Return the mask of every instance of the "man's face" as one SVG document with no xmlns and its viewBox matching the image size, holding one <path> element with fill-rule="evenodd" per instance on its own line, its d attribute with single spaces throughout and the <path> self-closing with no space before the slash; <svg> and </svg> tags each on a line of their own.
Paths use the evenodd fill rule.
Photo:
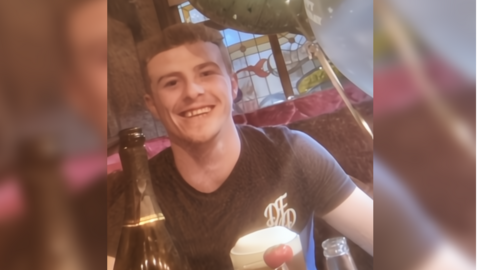
<svg viewBox="0 0 480 270">
<path fill-rule="evenodd" d="M 151 83 L 151 94 L 145 96 L 147 106 L 154 116 L 163 123 L 172 141 L 178 140 L 193 143 L 201 143 L 210 140 L 220 133 L 227 123 L 232 120 L 232 101 L 237 91 L 237 80 L 226 67 L 222 59 L 219 48 L 215 44 L 208 42 L 198 42 L 193 44 L 189 44 L 174 48 L 156 55 L 149 63 L 147 67 L 148 73 Z"/>
</svg>

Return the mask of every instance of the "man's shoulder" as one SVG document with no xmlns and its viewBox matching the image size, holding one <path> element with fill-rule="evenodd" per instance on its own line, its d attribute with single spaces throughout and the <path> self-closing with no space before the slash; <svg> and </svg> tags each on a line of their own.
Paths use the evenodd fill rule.
<svg viewBox="0 0 480 270">
<path fill-rule="evenodd" d="M 256 127 L 249 125 L 237 125 L 238 130 L 241 136 L 245 136 L 246 138 L 253 137 L 262 137 L 268 140 L 275 142 L 289 141 L 298 138 L 299 134 L 303 134 L 301 131 L 292 130 L 286 126 L 281 125 L 260 127 Z"/>
<path fill-rule="evenodd" d="M 274 144 L 278 147 L 300 148 L 307 147 L 311 146 L 312 144 L 319 145 L 319 143 L 305 133 L 297 130 L 290 129 L 289 127 L 281 125 L 274 126 L 258 127 L 251 126 L 247 125 L 237 125 L 240 136 L 250 141 L 254 140 L 258 141 L 262 141 L 265 143 L 269 142 Z"/>
<path fill-rule="evenodd" d="M 296 158 L 289 160 L 296 160 L 305 166 L 308 164 L 316 166 L 320 164 L 327 164 L 334 160 L 332 156 L 324 146 L 307 134 L 301 131 L 291 129 L 285 126 L 274 126 L 262 127 L 242 126 L 241 132 L 251 135 L 245 137 L 251 141 L 257 141 L 262 143 L 254 146 L 259 147 L 267 147 L 266 144 L 270 144 L 274 148 L 284 155 L 292 155 Z M 264 138 L 263 139 L 251 140 L 255 136 Z M 306 159 L 310 161 L 305 162 Z"/>
</svg>

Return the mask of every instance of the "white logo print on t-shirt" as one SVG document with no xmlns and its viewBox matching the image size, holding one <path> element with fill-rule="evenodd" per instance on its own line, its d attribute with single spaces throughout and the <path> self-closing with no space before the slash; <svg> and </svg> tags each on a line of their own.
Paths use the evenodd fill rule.
<svg viewBox="0 0 480 270">
<path fill-rule="evenodd" d="M 289 205 L 286 202 L 285 205 L 283 199 L 287 197 L 287 192 L 276 199 L 274 203 L 270 203 L 265 209 L 264 216 L 268 219 L 266 223 L 268 227 L 278 226 L 282 226 L 290 229 L 294 226 L 296 219 L 296 213 L 294 209 L 290 208 L 285 208 Z"/>
</svg>

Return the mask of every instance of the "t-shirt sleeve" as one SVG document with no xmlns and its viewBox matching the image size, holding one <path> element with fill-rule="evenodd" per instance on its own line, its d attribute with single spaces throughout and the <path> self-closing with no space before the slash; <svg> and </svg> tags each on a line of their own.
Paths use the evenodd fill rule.
<svg viewBox="0 0 480 270">
<path fill-rule="evenodd" d="M 305 133 L 297 131 L 292 131 L 292 141 L 291 139 L 292 148 L 296 157 L 297 165 L 304 177 L 305 191 L 311 200 L 312 206 L 317 215 L 323 216 L 333 210 L 349 197 L 356 187 L 354 183 L 344 171 L 330 153 L 321 145 Z"/>
</svg>

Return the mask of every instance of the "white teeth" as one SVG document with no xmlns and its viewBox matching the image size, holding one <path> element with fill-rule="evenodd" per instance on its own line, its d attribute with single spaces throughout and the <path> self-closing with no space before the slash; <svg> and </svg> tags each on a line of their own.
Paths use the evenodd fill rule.
<svg viewBox="0 0 480 270">
<path fill-rule="evenodd" d="M 206 113 L 210 112 L 211 111 L 211 107 L 204 107 L 204 108 L 188 111 L 185 113 L 185 117 L 191 117 Z"/>
</svg>

